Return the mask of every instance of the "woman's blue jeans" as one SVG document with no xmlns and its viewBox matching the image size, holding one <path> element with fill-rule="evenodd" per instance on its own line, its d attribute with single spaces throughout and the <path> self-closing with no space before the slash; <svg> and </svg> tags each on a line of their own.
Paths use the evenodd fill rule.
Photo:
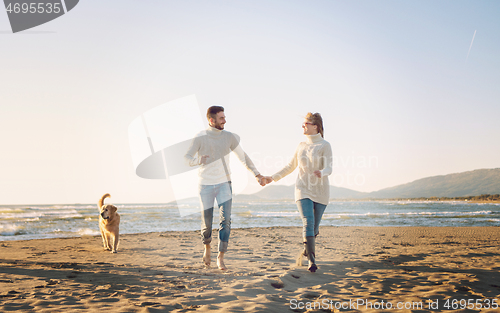
<svg viewBox="0 0 500 313">
<path fill-rule="evenodd" d="M 202 212 L 201 213 L 201 233 L 203 244 L 209 244 L 212 240 L 212 226 L 213 220 L 214 200 L 216 200 L 219 207 L 220 220 L 219 235 L 219 244 L 218 248 L 220 252 L 226 252 L 230 235 L 231 214 L 232 200 L 232 191 L 231 182 L 226 182 L 216 185 L 200 185 L 199 188 L 200 199 Z"/>
<path fill-rule="evenodd" d="M 297 200 L 297 206 L 302 218 L 303 224 L 303 238 L 311 236 L 316 236 L 319 232 L 319 226 L 324 212 L 326 208 L 326 205 L 315 202 L 308 198 Z"/>
</svg>

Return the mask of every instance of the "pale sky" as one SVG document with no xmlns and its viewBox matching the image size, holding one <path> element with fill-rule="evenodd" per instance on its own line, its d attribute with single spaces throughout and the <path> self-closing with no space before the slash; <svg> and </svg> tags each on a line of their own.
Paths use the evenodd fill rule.
<svg viewBox="0 0 500 313">
<path fill-rule="evenodd" d="M 244 149 L 265 175 L 273 174 L 288 160 L 303 137 L 301 130 L 302 117 L 308 112 L 321 112 L 325 125 L 325 139 L 331 143 L 336 162 L 330 183 L 359 191 L 375 191 L 425 177 L 500 166 L 500 122 L 500 1 L 140 1 L 122 0 L 108 1 L 86 0 L 58 19 L 24 32 L 12 34 L 6 12 L 0 8 L 0 204 L 95 203 L 103 193 L 111 193 L 113 203 L 174 201 L 170 180 L 149 180 L 136 177 L 129 146 L 128 127 L 132 121 L 146 111 L 178 98 L 195 95 L 201 112 L 212 105 L 224 105 L 227 118 L 226 129 L 240 135 Z M 250 179 L 243 193 L 254 193 L 262 188 Z M 278 183 L 294 184 L 295 173 Z"/>
</svg>

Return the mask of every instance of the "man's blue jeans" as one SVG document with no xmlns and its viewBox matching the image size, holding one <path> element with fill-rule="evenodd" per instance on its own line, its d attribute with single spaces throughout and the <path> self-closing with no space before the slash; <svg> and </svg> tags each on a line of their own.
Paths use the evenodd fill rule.
<svg viewBox="0 0 500 313">
<path fill-rule="evenodd" d="M 209 244 L 212 240 L 212 226 L 213 220 L 214 200 L 216 200 L 219 207 L 220 220 L 219 235 L 219 244 L 218 248 L 220 252 L 226 252 L 230 235 L 231 214 L 232 200 L 232 191 L 231 182 L 226 182 L 216 185 L 200 185 L 199 188 L 200 199 L 202 212 L 201 213 L 202 222 L 201 223 L 201 233 L 203 244 Z"/>
<path fill-rule="evenodd" d="M 323 214 L 326 208 L 326 205 L 315 202 L 308 198 L 297 200 L 297 206 L 302 218 L 303 224 L 303 238 L 311 236 L 316 236 L 319 232 L 319 227 L 321 220 Z"/>
</svg>

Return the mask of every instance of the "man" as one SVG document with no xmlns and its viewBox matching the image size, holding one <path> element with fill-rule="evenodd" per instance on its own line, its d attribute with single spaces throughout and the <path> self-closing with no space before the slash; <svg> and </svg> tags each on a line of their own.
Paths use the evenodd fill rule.
<svg viewBox="0 0 500 313">
<path fill-rule="evenodd" d="M 235 152 L 238 158 L 255 176 L 261 185 L 265 185 L 264 177 L 259 173 L 248 156 L 239 145 L 239 139 L 236 135 L 224 130 L 226 119 L 223 107 L 213 106 L 207 109 L 207 117 L 209 124 L 208 129 L 199 133 L 193 140 L 184 158 L 190 166 L 199 166 L 199 186 L 200 200 L 203 212 L 202 213 L 201 234 L 204 247 L 203 261 L 208 268 L 211 262 L 210 254 L 214 203 L 215 198 L 219 207 L 220 215 L 219 240 L 217 263 L 218 269 L 227 270 L 223 260 L 224 254 L 227 250 L 230 233 L 232 198 L 232 191 L 229 167 L 229 155 L 231 151 Z"/>
</svg>

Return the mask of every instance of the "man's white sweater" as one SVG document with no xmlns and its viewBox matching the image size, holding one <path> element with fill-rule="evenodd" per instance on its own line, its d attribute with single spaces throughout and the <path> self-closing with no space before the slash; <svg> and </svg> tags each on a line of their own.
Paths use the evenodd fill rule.
<svg viewBox="0 0 500 313">
<path fill-rule="evenodd" d="M 209 128 L 197 134 L 184 157 L 186 162 L 191 166 L 195 166 L 200 165 L 199 171 L 200 185 L 214 185 L 229 181 L 231 181 L 229 163 L 229 153 L 233 151 L 246 168 L 252 172 L 256 177 L 259 173 L 248 156 L 242 149 L 239 144 L 239 138 L 237 135 L 227 131 L 209 127 Z M 201 158 L 204 154 L 209 156 L 205 164 L 200 164 Z"/>
</svg>

